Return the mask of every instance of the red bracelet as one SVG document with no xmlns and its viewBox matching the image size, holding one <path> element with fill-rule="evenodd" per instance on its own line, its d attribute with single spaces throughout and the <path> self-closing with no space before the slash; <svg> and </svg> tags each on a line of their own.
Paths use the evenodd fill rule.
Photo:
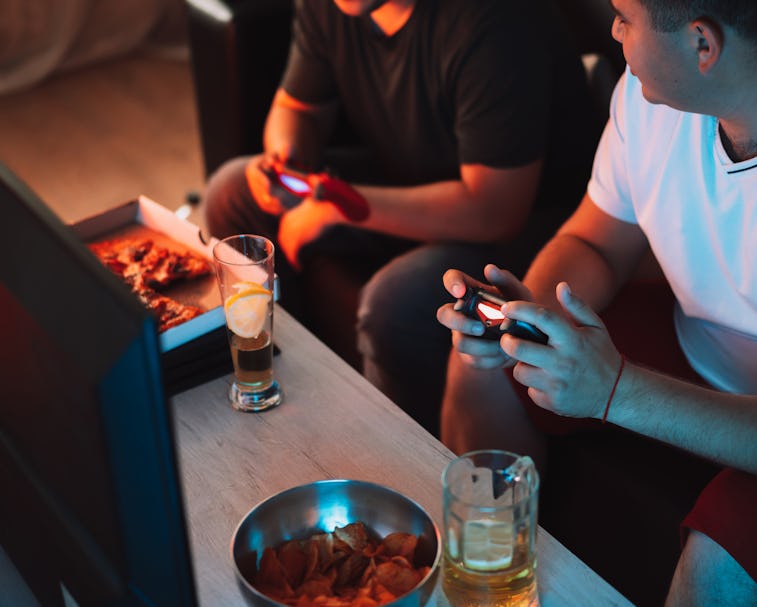
<svg viewBox="0 0 757 607">
<path fill-rule="evenodd" d="M 621 361 L 619 369 L 613 386 L 607 402 L 601 422 L 603 424 L 605 423 L 607 418 L 611 403 L 613 399 L 618 384 L 625 365 L 625 356 L 621 353 Z"/>
</svg>

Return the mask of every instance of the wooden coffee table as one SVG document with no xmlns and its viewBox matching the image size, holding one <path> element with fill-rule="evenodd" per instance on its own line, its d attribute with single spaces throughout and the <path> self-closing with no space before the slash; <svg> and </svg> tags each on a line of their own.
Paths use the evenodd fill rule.
<svg viewBox="0 0 757 607">
<path fill-rule="evenodd" d="M 453 454 L 279 307 L 275 313 L 274 337 L 282 352 L 274 361 L 274 371 L 285 393 L 282 406 L 262 413 L 242 413 L 232 409 L 226 397 L 231 376 L 209 382 L 175 396 L 173 400 L 181 472 L 198 595 L 201 605 L 229 607 L 246 604 L 236 580 L 229 549 L 236 526 L 250 509 L 260 501 L 284 489 L 322 479 L 341 478 L 371 481 L 393 488 L 421 504 L 442 529 L 441 472 Z M 632 605 L 625 598 L 540 527 L 538 534 L 538 581 L 542 607 Z M 448 606 L 439 586 L 428 605 Z"/>
</svg>

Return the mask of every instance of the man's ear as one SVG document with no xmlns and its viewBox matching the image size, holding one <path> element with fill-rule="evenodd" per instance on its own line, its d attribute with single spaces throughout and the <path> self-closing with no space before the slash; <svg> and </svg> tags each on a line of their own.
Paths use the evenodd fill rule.
<svg viewBox="0 0 757 607">
<path fill-rule="evenodd" d="M 692 46 L 696 51 L 698 62 L 698 69 L 703 74 L 708 73 L 718 61 L 723 49 L 723 34 L 721 29 L 717 23 L 705 18 L 701 18 L 694 21 L 689 24 L 689 33 Z"/>
</svg>

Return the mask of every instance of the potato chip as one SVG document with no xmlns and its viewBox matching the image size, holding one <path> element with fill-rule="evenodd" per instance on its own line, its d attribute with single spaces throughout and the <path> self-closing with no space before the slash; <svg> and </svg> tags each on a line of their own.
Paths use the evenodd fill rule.
<svg viewBox="0 0 757 607">
<path fill-rule="evenodd" d="M 382 544 L 388 556 L 402 556 L 406 558 L 410 561 L 413 561 L 418 539 L 416 535 L 402 532 L 395 532 L 388 535 L 383 539 Z"/>
<path fill-rule="evenodd" d="M 294 593 L 286 578 L 286 574 L 282 566 L 277 553 L 273 548 L 267 547 L 263 552 L 260 562 L 260 568 L 257 574 L 257 579 L 260 584 L 273 589 L 283 597 L 294 596 Z"/>
<path fill-rule="evenodd" d="M 369 544 L 368 534 L 365 525 L 361 522 L 356 522 L 334 530 L 334 536 L 348 545 L 351 550 L 356 551 L 361 551 Z"/>
<path fill-rule="evenodd" d="M 331 533 L 317 533 L 304 540 L 291 540 L 274 547 L 265 547 L 258 567 L 254 567 L 250 575 L 245 575 L 260 592 L 281 603 L 295 607 L 379 607 L 393 601 L 415 588 L 431 569 L 427 566 L 416 567 L 414 563 L 418 537 L 404 532 L 391 533 L 380 541 L 361 521 L 336 529 Z"/>
<path fill-rule="evenodd" d="M 411 567 L 403 565 L 393 560 L 378 565 L 376 571 L 376 578 L 380 584 L 384 586 L 387 590 L 396 596 L 400 596 L 412 590 L 422 579 L 418 572 Z"/>
<path fill-rule="evenodd" d="M 277 552 L 278 559 L 287 581 L 293 588 L 299 586 L 303 581 L 307 563 L 307 556 L 302 542 L 298 541 L 289 541 L 282 545 Z"/>
<path fill-rule="evenodd" d="M 338 565 L 337 576 L 335 583 L 335 587 L 344 587 L 349 586 L 359 579 L 371 560 L 360 552 L 354 552 Z"/>
<path fill-rule="evenodd" d="M 298 588 L 296 593 L 303 594 L 314 598 L 322 595 L 327 596 L 332 594 L 333 580 L 323 575 L 318 575 L 304 581 Z"/>
</svg>

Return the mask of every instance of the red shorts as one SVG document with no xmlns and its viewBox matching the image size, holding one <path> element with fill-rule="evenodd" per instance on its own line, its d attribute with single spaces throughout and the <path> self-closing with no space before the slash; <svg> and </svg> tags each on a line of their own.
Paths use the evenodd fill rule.
<svg viewBox="0 0 757 607">
<path fill-rule="evenodd" d="M 617 348 L 629 359 L 660 371 L 694 383 L 705 384 L 689 365 L 678 344 L 673 322 L 674 297 L 666 283 L 656 282 L 631 283 L 615 299 L 613 304 L 603 313 L 602 317 Z M 753 579 L 757 579 L 757 477 L 740 471 L 726 469 L 719 473 L 701 492 L 694 507 L 684 520 L 681 527 L 683 539 L 688 529 L 696 529 L 714 540 L 738 562 Z M 561 435 L 591 428 L 601 428 L 600 421 L 560 417 L 535 405 L 527 395 L 527 389 L 510 377 L 512 382 L 520 396 L 532 421 L 544 432 L 555 435 Z"/>
<path fill-rule="evenodd" d="M 685 539 L 687 529 L 694 529 L 706 535 L 715 541 L 733 557 L 750 576 L 757 582 L 757 476 L 733 469 L 725 469 L 708 484 L 699 496 L 694 507 L 682 522 L 682 539 Z"/>
</svg>

